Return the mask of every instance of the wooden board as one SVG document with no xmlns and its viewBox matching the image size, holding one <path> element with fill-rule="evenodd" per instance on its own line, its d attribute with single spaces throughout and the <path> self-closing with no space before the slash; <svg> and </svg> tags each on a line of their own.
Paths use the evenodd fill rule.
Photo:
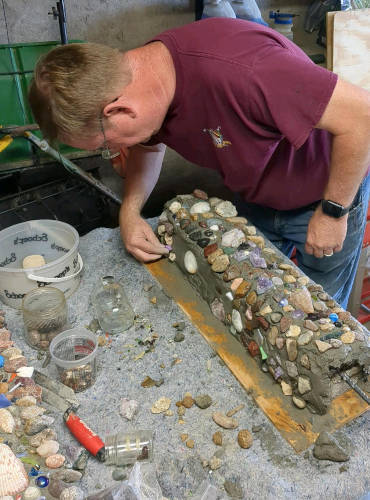
<svg viewBox="0 0 370 500">
<path fill-rule="evenodd" d="M 299 410 L 292 405 L 291 398 L 283 395 L 279 385 L 274 383 L 270 375 L 262 372 L 256 362 L 233 336 L 224 325 L 213 316 L 207 304 L 198 295 L 186 280 L 177 266 L 165 259 L 146 265 L 149 271 L 160 283 L 166 293 L 174 299 L 211 346 L 223 360 L 231 371 L 260 407 L 285 439 L 289 442 L 296 452 L 300 452 L 308 448 L 316 439 L 323 424 L 328 432 L 335 430 L 365 412 L 370 407 L 352 389 L 334 399 L 325 416 L 312 415 L 307 409 Z"/>
<path fill-rule="evenodd" d="M 337 12 L 328 12 L 326 16 L 326 53 L 327 69 L 331 71 L 333 71 L 333 35 L 334 21 L 334 17 Z"/>
<path fill-rule="evenodd" d="M 357 85 L 370 91 L 370 9 L 359 9 L 350 11 L 336 12 L 333 18 L 333 55 L 332 70 L 345 80 Z"/>
</svg>

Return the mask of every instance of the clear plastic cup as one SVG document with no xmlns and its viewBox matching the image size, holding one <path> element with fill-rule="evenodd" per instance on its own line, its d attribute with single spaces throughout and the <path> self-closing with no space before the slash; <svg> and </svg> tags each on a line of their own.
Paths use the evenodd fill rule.
<svg viewBox="0 0 370 500">
<path fill-rule="evenodd" d="M 53 339 L 50 345 L 50 351 L 51 357 L 57 367 L 60 379 L 62 383 L 70 387 L 76 392 L 81 392 L 94 384 L 96 377 L 96 356 L 98 347 L 96 335 L 81 327 L 76 327 L 65 331 Z"/>
</svg>

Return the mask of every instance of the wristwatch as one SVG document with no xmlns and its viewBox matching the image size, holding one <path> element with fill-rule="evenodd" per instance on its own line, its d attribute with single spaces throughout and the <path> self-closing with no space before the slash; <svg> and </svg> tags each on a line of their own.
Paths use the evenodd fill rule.
<svg viewBox="0 0 370 500">
<path fill-rule="evenodd" d="M 340 218 L 348 213 L 351 207 L 351 206 L 347 207 L 343 207 L 342 205 L 332 201 L 323 199 L 322 201 L 321 199 L 321 205 L 323 213 L 329 216 L 336 218 Z"/>
</svg>

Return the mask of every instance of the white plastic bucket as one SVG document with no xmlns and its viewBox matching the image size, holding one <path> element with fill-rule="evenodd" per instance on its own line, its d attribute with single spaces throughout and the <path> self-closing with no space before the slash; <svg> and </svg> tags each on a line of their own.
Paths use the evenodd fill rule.
<svg viewBox="0 0 370 500">
<path fill-rule="evenodd" d="M 17 309 L 21 309 L 23 296 L 34 288 L 51 285 L 59 289 L 68 297 L 78 288 L 81 278 L 80 274 L 83 268 L 83 262 L 78 252 L 79 236 L 76 230 L 67 223 L 53 220 L 34 220 L 14 225 L 0 232 L 0 299 L 6 304 Z M 27 255 L 43 255 L 46 264 L 40 267 L 23 269 L 22 264 L 23 260 Z"/>
</svg>

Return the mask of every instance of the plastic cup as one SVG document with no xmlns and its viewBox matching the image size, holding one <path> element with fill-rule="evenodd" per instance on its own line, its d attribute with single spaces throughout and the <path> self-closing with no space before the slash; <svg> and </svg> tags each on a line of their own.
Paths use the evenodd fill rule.
<svg viewBox="0 0 370 500">
<path fill-rule="evenodd" d="M 94 384 L 96 377 L 96 357 L 98 346 L 96 336 L 81 326 L 65 331 L 56 336 L 51 342 L 50 347 L 50 351 L 51 357 L 57 367 L 60 379 L 62 383 L 70 387 L 76 392 L 81 392 Z"/>
</svg>

